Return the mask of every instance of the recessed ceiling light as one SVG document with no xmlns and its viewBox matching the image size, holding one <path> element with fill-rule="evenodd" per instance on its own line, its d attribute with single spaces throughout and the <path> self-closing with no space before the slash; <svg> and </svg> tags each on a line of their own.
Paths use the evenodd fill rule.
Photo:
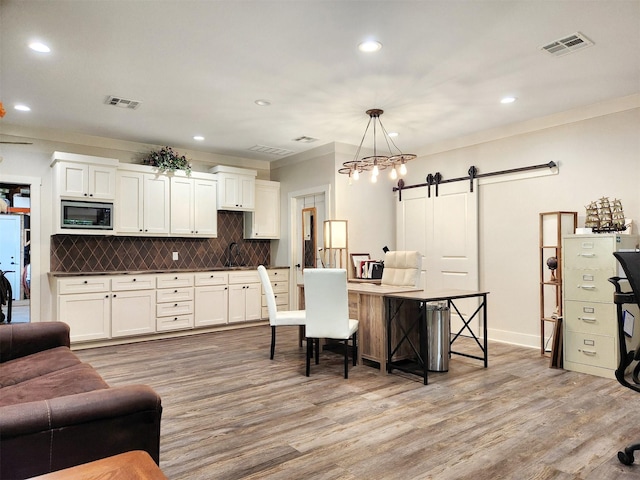
<svg viewBox="0 0 640 480">
<path fill-rule="evenodd" d="M 14 106 L 15 110 L 23 111 L 26 112 L 31 111 L 30 107 L 27 106 L 22 104 L 17 104 Z"/>
<path fill-rule="evenodd" d="M 46 45 L 40 42 L 33 42 L 29 44 L 29 48 L 37 52 L 44 53 L 48 53 L 52 50 Z"/>
<path fill-rule="evenodd" d="M 396 137 L 400 134 L 397 132 L 389 132 L 388 135 L 390 137 Z"/>
<path fill-rule="evenodd" d="M 508 97 L 503 97 L 500 102 L 500 103 L 505 104 L 509 104 L 514 102 L 518 99 L 516 97 L 510 96 L 506 96 Z"/>
<path fill-rule="evenodd" d="M 200 135 L 197 135 L 193 136 L 193 139 L 197 141 L 202 141 L 206 138 L 205 137 Z"/>
<path fill-rule="evenodd" d="M 255 105 L 256 104 L 260 106 L 270 106 L 271 104 L 271 102 L 267 100 L 263 99 L 259 99 L 255 101 Z"/>
<path fill-rule="evenodd" d="M 382 44 L 379 42 L 374 40 L 370 40 L 361 43 L 357 46 L 360 51 L 369 53 L 378 51 L 382 48 Z"/>
</svg>

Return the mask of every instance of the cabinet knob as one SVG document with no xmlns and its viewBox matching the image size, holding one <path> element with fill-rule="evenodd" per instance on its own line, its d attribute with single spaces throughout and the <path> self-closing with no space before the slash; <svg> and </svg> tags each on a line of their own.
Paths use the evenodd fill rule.
<svg viewBox="0 0 640 480">
<path fill-rule="evenodd" d="M 116 298 L 118 296 L 115 294 L 114 293 L 113 298 Z"/>
<path fill-rule="evenodd" d="M 82 283 L 86 284 L 89 282 L 86 280 Z"/>
<path fill-rule="evenodd" d="M 87 194 L 86 193 L 83 194 L 86 198 Z"/>
<path fill-rule="evenodd" d="M 178 317 L 174 317 L 173 321 L 177 321 L 178 319 Z"/>
<path fill-rule="evenodd" d="M 135 282 L 136 280 L 136 278 L 132 278 L 134 279 L 131 281 Z"/>
<path fill-rule="evenodd" d="M 90 197 L 93 197 L 93 194 L 89 194 Z"/>
<path fill-rule="evenodd" d="M 178 306 L 177 302 L 175 305 L 174 303 L 174 307 L 177 307 Z"/>
<path fill-rule="evenodd" d="M 177 275 L 174 279 L 177 280 L 178 280 L 178 279 Z"/>
<path fill-rule="evenodd" d="M 174 290 L 174 293 L 178 293 L 178 290 Z"/>
<path fill-rule="evenodd" d="M 109 295 L 105 295 L 105 298 L 109 298 Z"/>
<path fill-rule="evenodd" d="M 141 229 L 138 231 L 142 232 L 144 230 Z"/>
</svg>

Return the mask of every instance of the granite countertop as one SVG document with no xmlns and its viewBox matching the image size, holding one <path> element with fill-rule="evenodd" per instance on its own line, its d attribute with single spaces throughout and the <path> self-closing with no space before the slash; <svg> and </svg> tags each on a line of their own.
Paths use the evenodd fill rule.
<svg viewBox="0 0 640 480">
<path fill-rule="evenodd" d="M 153 274 L 178 273 L 192 273 L 218 271 L 244 271 L 257 269 L 257 266 L 240 266 L 236 267 L 215 267 L 192 269 L 177 269 L 155 270 L 133 271 L 111 271 L 89 272 L 65 272 L 53 271 L 47 273 L 51 277 L 88 276 L 107 275 L 130 275 Z M 265 267 L 269 269 L 278 268 L 284 268 L 289 269 L 289 266 L 276 266 L 270 265 Z"/>
</svg>

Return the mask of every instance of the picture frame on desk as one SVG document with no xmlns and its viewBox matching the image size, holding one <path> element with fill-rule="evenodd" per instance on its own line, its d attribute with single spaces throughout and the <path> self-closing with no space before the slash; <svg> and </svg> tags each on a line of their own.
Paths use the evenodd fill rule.
<svg viewBox="0 0 640 480">
<path fill-rule="evenodd" d="M 350 254 L 354 271 L 354 278 L 362 278 L 362 274 L 361 270 L 362 262 L 370 261 L 370 254 L 366 253 L 354 253 Z"/>
</svg>

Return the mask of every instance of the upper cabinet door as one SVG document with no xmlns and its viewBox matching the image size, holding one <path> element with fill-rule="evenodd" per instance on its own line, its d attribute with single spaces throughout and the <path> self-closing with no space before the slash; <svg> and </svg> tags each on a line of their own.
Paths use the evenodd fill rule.
<svg viewBox="0 0 640 480">
<path fill-rule="evenodd" d="M 255 177 L 247 175 L 240 175 L 232 173 L 222 173 L 218 175 L 218 210 L 252 211 L 255 207 Z"/>
<path fill-rule="evenodd" d="M 144 174 L 144 234 L 168 234 L 170 230 L 170 188 L 169 177 L 161 175 Z"/>
<path fill-rule="evenodd" d="M 121 233 L 142 234 L 144 225 L 143 218 L 143 206 L 144 174 L 134 172 L 122 171 L 118 171 L 117 176 L 117 199 L 115 207 L 116 225 L 116 232 Z"/>
<path fill-rule="evenodd" d="M 193 183 L 194 213 L 193 211 L 194 221 L 194 234 L 200 236 L 217 237 L 217 182 L 210 180 L 193 179 Z"/>
<path fill-rule="evenodd" d="M 98 199 L 106 199 L 111 200 L 115 199 L 116 191 L 116 168 L 89 165 L 88 174 L 89 192 L 89 196 Z"/>
<path fill-rule="evenodd" d="M 59 186 L 60 196 L 86 199 L 115 200 L 116 180 L 116 168 L 107 166 L 90 165 L 78 163 L 61 163 L 59 169 Z"/>
<path fill-rule="evenodd" d="M 254 211 L 245 213 L 244 222 L 244 238 L 249 239 L 276 239 L 280 238 L 280 186 L 279 182 L 255 180 L 255 207 Z"/>
<path fill-rule="evenodd" d="M 194 187 L 193 180 L 188 178 L 171 177 L 171 205 L 170 209 L 171 213 L 170 228 L 171 234 L 178 235 L 192 235 L 194 232 L 194 221 L 193 217 L 194 205 Z"/>
</svg>

